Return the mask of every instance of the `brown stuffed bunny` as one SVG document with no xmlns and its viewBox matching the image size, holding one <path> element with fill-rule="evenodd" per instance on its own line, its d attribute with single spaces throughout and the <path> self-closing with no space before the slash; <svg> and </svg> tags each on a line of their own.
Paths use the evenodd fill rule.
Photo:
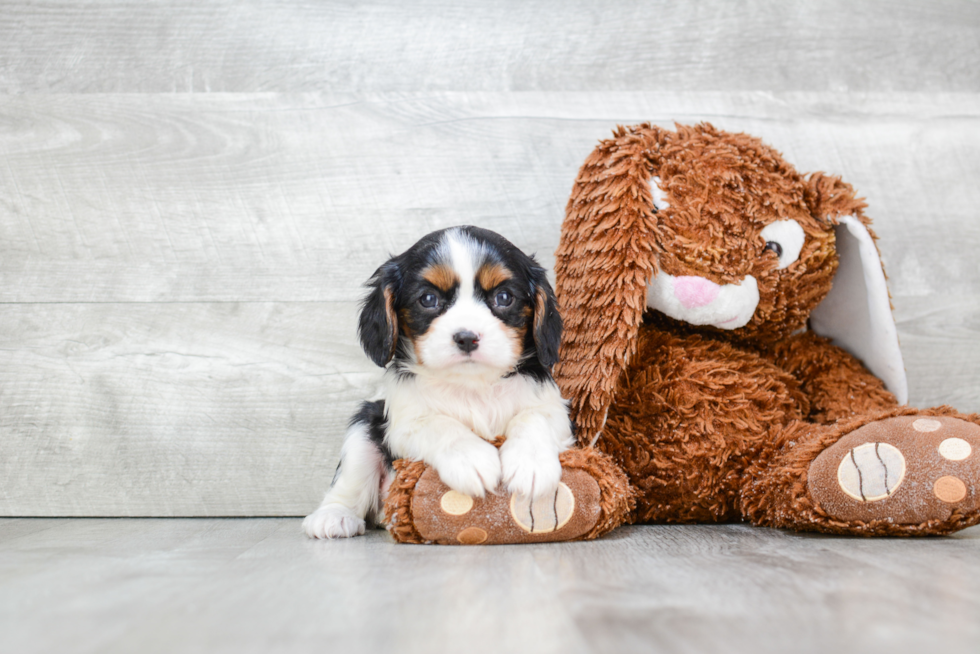
<svg viewBox="0 0 980 654">
<path fill-rule="evenodd" d="M 632 522 L 720 522 L 744 519 L 756 524 L 837 533 L 876 535 L 944 534 L 980 523 L 980 415 L 962 415 L 949 407 L 921 410 L 906 407 L 906 382 L 883 271 L 863 203 L 843 181 L 817 172 L 804 178 L 775 151 L 750 135 L 725 133 L 707 124 L 667 131 L 647 124 L 618 130 L 589 156 L 575 181 L 557 252 L 557 291 L 566 327 L 555 377 L 569 399 L 580 445 L 594 444 L 621 464 L 638 494 Z"/>
</svg>

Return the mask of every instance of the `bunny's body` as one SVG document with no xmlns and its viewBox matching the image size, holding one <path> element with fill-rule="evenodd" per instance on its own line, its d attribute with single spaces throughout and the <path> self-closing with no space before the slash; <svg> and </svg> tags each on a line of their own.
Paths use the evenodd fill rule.
<svg viewBox="0 0 980 654">
<path fill-rule="evenodd" d="M 702 125 L 669 131 L 645 125 L 619 130 L 592 153 L 581 170 L 569 202 L 556 262 L 557 291 L 566 326 L 555 378 L 570 401 L 579 441 L 613 455 L 638 491 L 634 522 L 718 522 L 744 519 L 763 525 L 863 535 L 947 533 L 980 522 L 980 415 L 961 415 L 949 407 L 924 410 L 906 408 L 906 382 L 882 268 L 863 203 L 844 181 L 818 173 L 804 177 L 759 139 Z"/>
</svg>

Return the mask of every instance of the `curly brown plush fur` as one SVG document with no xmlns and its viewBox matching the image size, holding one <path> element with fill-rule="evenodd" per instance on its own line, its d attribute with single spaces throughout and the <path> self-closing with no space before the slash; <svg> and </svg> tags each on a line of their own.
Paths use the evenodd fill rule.
<svg viewBox="0 0 980 654">
<path fill-rule="evenodd" d="M 815 501 L 807 482 L 810 465 L 827 448 L 862 426 L 897 415 L 940 415 L 958 418 L 942 427 L 973 444 L 978 419 L 946 408 L 920 412 L 899 407 L 894 396 L 855 357 L 806 329 L 811 313 L 829 292 L 838 264 L 834 227 L 843 216 L 853 216 L 868 228 L 864 202 L 841 179 L 818 173 L 803 177 L 774 150 L 752 136 L 722 132 L 709 125 L 677 126 L 676 133 L 646 124 L 617 130 L 586 159 L 573 188 L 556 256 L 556 287 L 566 327 L 555 376 L 570 404 L 580 444 L 593 445 L 617 459 L 638 491 L 638 502 L 630 521 L 676 522 L 750 520 L 758 524 L 855 534 L 945 533 L 980 521 L 980 469 L 956 467 L 969 490 L 965 500 L 934 506 L 935 517 L 915 522 L 853 517 L 881 514 L 881 507 L 895 505 L 896 515 L 913 515 L 906 508 L 916 502 L 934 503 L 936 497 L 913 495 L 910 482 L 872 509 L 843 509 L 850 519 L 832 516 Z M 719 284 L 738 284 L 750 274 L 758 281 L 759 302 L 750 321 L 741 328 L 729 330 L 680 322 L 647 307 L 647 282 L 661 272 L 676 276 L 697 276 Z M 806 237 L 798 261 L 780 270 L 761 233 L 768 224 L 791 219 L 800 225 Z M 913 474 L 932 454 L 912 448 L 903 464 Z M 650 181 L 655 176 L 668 204 L 657 211 Z M 874 442 L 892 443 L 877 430 Z M 835 479 L 817 483 L 821 490 Z"/>
<path fill-rule="evenodd" d="M 896 407 L 884 412 L 841 420 L 832 425 L 816 425 L 804 422 L 794 422 L 780 433 L 770 458 L 754 461 L 745 472 L 740 505 L 741 514 L 747 519 L 762 526 L 795 528 L 800 530 L 844 534 L 900 536 L 913 535 L 948 534 L 980 523 L 980 511 L 964 509 L 952 504 L 937 517 L 916 522 L 899 522 L 892 515 L 866 520 L 841 520 L 831 515 L 814 500 L 808 489 L 808 473 L 815 458 L 843 437 L 864 426 L 898 416 L 920 417 L 925 416 L 950 417 L 980 426 L 980 416 L 973 414 L 964 416 L 951 407 L 944 406 L 925 410 L 908 407 Z"/>
</svg>

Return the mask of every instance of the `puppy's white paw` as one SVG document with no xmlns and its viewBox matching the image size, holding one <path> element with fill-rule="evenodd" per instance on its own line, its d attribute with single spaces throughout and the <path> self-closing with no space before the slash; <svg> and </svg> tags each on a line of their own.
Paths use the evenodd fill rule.
<svg viewBox="0 0 980 654">
<path fill-rule="evenodd" d="M 493 492 L 499 484 L 501 476 L 501 463 L 497 448 L 481 439 L 458 442 L 452 449 L 440 453 L 430 462 L 446 485 L 456 491 L 472 497 L 484 497 L 487 490 Z"/>
<path fill-rule="evenodd" d="M 533 499 L 554 494 L 563 475 L 558 455 L 554 449 L 532 444 L 525 440 L 506 440 L 500 451 L 502 474 L 505 486 L 509 493 L 516 494 Z"/>
<path fill-rule="evenodd" d="M 348 507 L 338 504 L 328 504 L 319 508 L 304 519 L 302 526 L 306 534 L 311 538 L 329 539 L 340 538 L 347 538 L 364 534 L 365 530 L 365 521 L 359 517 Z"/>
</svg>

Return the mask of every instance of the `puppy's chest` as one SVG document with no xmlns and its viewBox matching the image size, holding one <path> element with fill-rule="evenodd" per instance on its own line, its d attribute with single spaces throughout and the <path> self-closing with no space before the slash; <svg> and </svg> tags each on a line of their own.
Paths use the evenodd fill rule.
<svg viewBox="0 0 980 654">
<path fill-rule="evenodd" d="M 448 384 L 421 384 L 404 395 L 407 401 L 395 402 L 392 408 L 422 417 L 434 415 L 445 415 L 457 420 L 484 439 L 490 440 L 504 433 L 508 424 L 513 417 L 533 404 L 536 394 L 522 378 L 508 378 L 488 386 L 456 386 Z"/>
</svg>

